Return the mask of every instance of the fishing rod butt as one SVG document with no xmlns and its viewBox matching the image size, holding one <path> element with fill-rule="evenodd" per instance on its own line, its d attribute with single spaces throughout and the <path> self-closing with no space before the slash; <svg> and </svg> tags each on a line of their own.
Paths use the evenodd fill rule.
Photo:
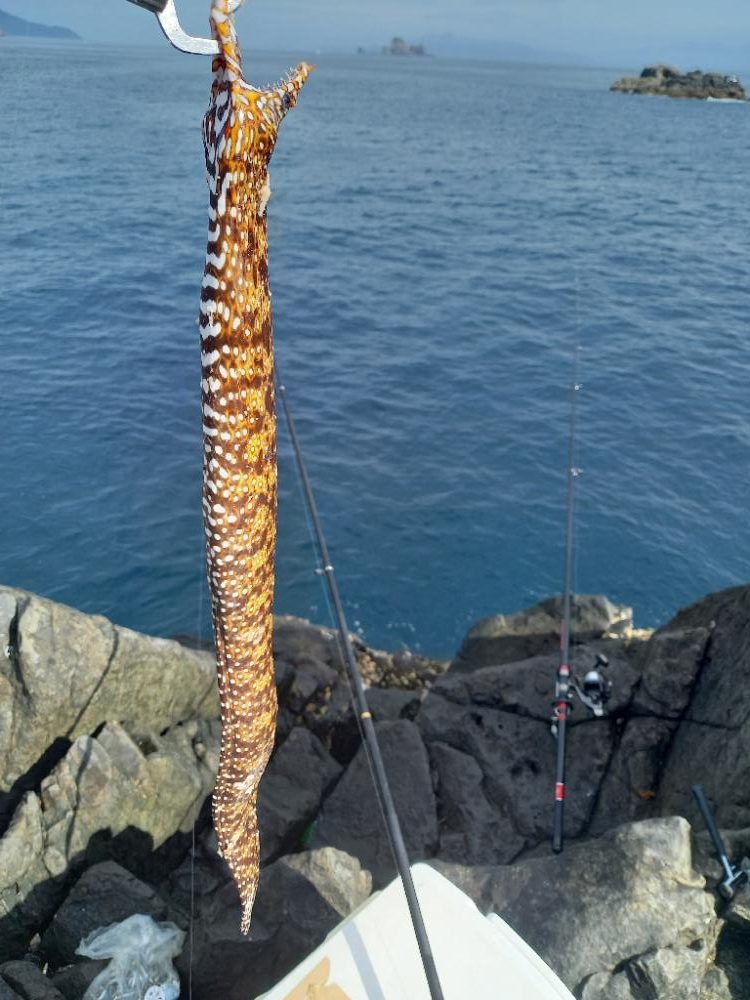
<svg viewBox="0 0 750 1000">
<path fill-rule="evenodd" d="M 555 804 L 555 808 L 553 828 L 552 847 L 553 853 L 559 854 L 563 851 L 564 833 L 564 813 L 562 801 L 557 800 Z"/>
</svg>

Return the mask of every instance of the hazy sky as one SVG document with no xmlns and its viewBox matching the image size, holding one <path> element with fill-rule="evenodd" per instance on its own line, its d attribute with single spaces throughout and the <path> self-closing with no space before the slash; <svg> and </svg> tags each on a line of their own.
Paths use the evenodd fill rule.
<svg viewBox="0 0 750 1000">
<path fill-rule="evenodd" d="M 576 54 L 594 62 L 639 63 L 659 58 L 701 63 L 705 69 L 721 60 L 730 68 L 750 68 L 750 3 L 746 0 L 714 0 L 709 4 L 695 0 L 316 0 L 248 0 L 238 16 L 246 46 L 255 45 L 261 49 L 351 49 L 359 45 L 375 48 L 395 34 L 440 45 L 440 35 L 479 43 L 478 49 L 511 43 Z M 123 0 L 0 0 L 0 7 L 7 12 L 48 23 L 66 24 L 89 40 L 158 43 L 160 39 L 152 16 Z M 205 35 L 209 0 L 177 0 L 184 28 Z"/>
</svg>

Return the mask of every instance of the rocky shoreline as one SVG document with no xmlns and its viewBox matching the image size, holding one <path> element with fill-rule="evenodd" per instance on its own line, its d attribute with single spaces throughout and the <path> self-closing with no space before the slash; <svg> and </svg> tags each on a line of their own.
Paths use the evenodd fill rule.
<svg viewBox="0 0 750 1000">
<path fill-rule="evenodd" d="M 707 596 L 652 634 L 634 630 L 630 610 L 597 596 L 576 598 L 573 667 L 581 673 L 603 652 L 614 688 L 605 718 L 593 719 L 577 708 L 571 729 L 566 851 L 554 857 L 548 848 L 555 745 L 548 731 L 561 603 L 556 598 L 514 615 L 497 615 L 472 627 L 452 664 L 374 650 L 355 642 L 411 860 L 429 860 L 487 911 L 493 908 L 527 940 L 582 1000 L 738 1000 L 749 995 L 750 896 L 722 905 L 712 890 L 720 874 L 689 791 L 694 781 L 704 784 L 735 860 L 750 853 L 750 801 L 746 794 L 750 754 L 750 586 Z M 175 641 L 150 638 L 13 588 L 2 587 L 0 605 L 0 998 L 79 998 L 104 963 L 74 954 L 82 936 L 140 912 L 187 930 L 193 912 L 192 987 L 195 999 L 256 997 L 310 952 L 342 918 L 393 877 L 394 870 L 373 795 L 335 637 L 331 631 L 291 617 L 277 618 L 274 641 L 280 708 L 277 747 L 260 790 L 264 864 L 251 938 L 241 937 L 235 890 L 216 851 L 208 798 L 217 766 L 219 731 L 213 657 Z M 185 981 L 191 961 L 186 947 L 175 963 Z"/>
<path fill-rule="evenodd" d="M 609 90 L 631 94 L 659 95 L 680 98 L 743 101 L 748 99 L 744 88 L 736 76 L 713 73 L 707 73 L 697 70 L 685 73 L 674 67 L 662 64 L 644 68 L 639 77 L 624 77 L 612 84 Z"/>
</svg>

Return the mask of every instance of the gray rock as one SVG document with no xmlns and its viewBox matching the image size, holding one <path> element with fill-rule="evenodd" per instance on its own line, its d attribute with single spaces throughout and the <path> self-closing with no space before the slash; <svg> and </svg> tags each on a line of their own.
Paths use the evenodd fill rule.
<svg viewBox="0 0 750 1000">
<path fill-rule="evenodd" d="M 634 993 L 649 993 L 663 1000 L 699 1000 L 707 969 L 709 950 L 703 947 L 693 948 L 679 944 L 640 956 L 626 963 L 625 970 Z"/>
<path fill-rule="evenodd" d="M 723 973 L 713 967 L 706 970 L 706 953 L 701 949 L 695 950 L 677 945 L 637 956 L 626 962 L 623 968 L 613 973 L 598 973 L 587 980 L 581 992 L 581 1000 L 639 1000 L 644 997 L 650 997 L 654 1000 L 731 1000 L 729 992 L 722 992 L 727 981 Z"/>
<path fill-rule="evenodd" d="M 667 628 L 671 630 L 704 629 L 711 632 L 691 694 L 665 761 L 655 806 L 660 814 L 675 813 L 686 816 L 698 830 L 703 825 L 689 789 L 695 783 L 703 783 L 707 796 L 715 802 L 717 822 L 723 827 L 739 829 L 750 826 L 750 800 L 747 795 L 747 763 L 750 758 L 750 686 L 746 683 L 750 669 L 750 587 L 738 587 L 710 596 L 680 613 Z"/>
<path fill-rule="evenodd" d="M 613 974 L 607 972 L 594 974 L 585 981 L 580 991 L 580 1000 L 633 1000 L 633 994 L 630 988 L 630 982 L 627 974 L 624 970 Z"/>
<path fill-rule="evenodd" d="M 51 881 L 43 859 L 44 842 L 43 821 L 39 798 L 32 793 L 27 793 L 17 810 L 5 835 L 0 841 L 0 961 L 14 958 L 21 954 L 34 932 L 50 918 L 59 900 L 60 892 Z"/>
<path fill-rule="evenodd" d="M 621 827 L 594 841 L 568 846 L 563 855 L 527 859 L 505 867 L 470 868 L 433 861 L 437 868 L 467 893 L 484 912 L 491 909 L 499 913 L 525 939 L 574 991 L 588 987 L 587 998 L 626 996 L 622 971 L 631 983 L 638 977 L 660 983 L 670 967 L 677 979 L 673 981 L 674 996 L 688 999 L 707 971 L 715 942 L 717 922 L 712 900 L 704 890 L 704 881 L 691 870 L 690 827 L 681 817 L 648 820 Z M 662 997 L 645 989 L 633 997 Z M 615 977 L 610 988 L 605 977 Z M 649 957 L 663 951 L 654 962 Z"/>
<path fill-rule="evenodd" d="M 42 943 L 45 952 L 53 962 L 59 965 L 75 961 L 76 951 L 82 940 L 93 931 L 122 921 L 135 914 L 151 915 L 157 922 L 167 919 L 167 907 L 154 890 L 115 862 L 107 861 L 95 865 L 86 871 L 74 886 L 43 936 Z"/>
<path fill-rule="evenodd" d="M 356 859 L 337 849 L 329 847 L 288 856 L 282 860 L 287 867 L 301 874 L 313 885 L 324 900 L 344 919 L 368 898 L 372 890 L 372 875 L 361 867 Z"/>
<path fill-rule="evenodd" d="M 704 978 L 700 995 L 700 1000 L 733 1000 L 729 985 L 728 979 L 724 971 L 716 967 L 710 967 Z"/>
<path fill-rule="evenodd" d="M 325 802 L 317 823 L 312 843 L 314 847 L 333 846 L 359 859 L 360 863 L 372 873 L 374 884 L 379 887 L 390 881 L 395 871 L 385 827 L 380 812 L 364 748 L 360 749 L 331 795 Z M 427 754 L 416 725 L 406 719 L 390 723 L 379 723 L 376 727 L 396 809 L 400 820 L 409 857 L 412 862 L 433 856 L 438 840 L 436 808 Z"/>
<path fill-rule="evenodd" d="M 114 625 L 103 617 L 86 615 L 67 607 L 13 588 L 1 587 L 0 598 L 0 829 L 25 790 L 30 790 L 45 775 L 36 773 L 52 747 L 58 747 L 50 760 L 48 770 L 77 736 L 89 734 L 104 722 L 137 719 L 140 725 L 160 731 L 191 717 L 209 718 L 218 716 L 214 660 L 209 654 L 184 648 L 171 640 L 151 638 Z"/>
<path fill-rule="evenodd" d="M 41 797 L 46 827 L 45 864 L 52 876 L 65 874 L 73 859 L 84 853 L 92 836 L 107 829 L 114 836 L 132 826 L 150 838 L 154 849 L 179 830 L 188 832 L 212 785 L 214 776 L 204 757 L 198 757 L 189 734 L 193 731 L 201 747 L 218 743 L 218 728 L 212 723 L 190 723 L 162 736 L 152 732 L 144 743 L 145 753 L 135 740 L 118 723 L 107 724 L 96 739 L 80 737 L 65 758 L 42 784 Z"/>
<path fill-rule="evenodd" d="M 21 961 L 11 961 L 0 966 L 0 978 L 19 996 L 25 1000 L 64 1000 L 62 995 L 45 975 L 38 966 L 29 962 Z"/>
<path fill-rule="evenodd" d="M 562 614 L 562 597 L 553 597 L 522 611 L 508 615 L 497 615 L 481 620 L 469 630 L 451 666 L 451 671 L 470 671 L 481 667 L 518 661 L 559 649 Z M 602 595 L 579 595 L 573 595 L 571 636 L 573 644 L 587 642 L 615 633 L 620 636 L 627 636 L 633 627 L 632 608 L 614 604 Z"/>
<path fill-rule="evenodd" d="M 323 797 L 343 770 L 331 757 L 317 738 L 304 728 L 296 727 L 274 754 L 261 782 L 258 807 L 261 836 L 261 850 L 263 863 L 283 852 L 294 850 L 308 825 L 314 820 Z"/>
<path fill-rule="evenodd" d="M 0 899 L 5 915 L 0 917 L 0 959 L 15 957 L 37 929 L 46 925 L 95 846 L 106 855 L 106 844 L 126 837 L 129 851 L 145 855 L 162 845 L 178 831 L 188 833 L 213 784 L 218 756 L 218 723 L 194 721 L 175 728 L 164 734 L 132 732 L 115 722 L 105 726 L 97 737 L 80 736 L 42 784 L 40 796 L 29 792 L 17 810 L 6 835 L 0 840 Z"/>
</svg>

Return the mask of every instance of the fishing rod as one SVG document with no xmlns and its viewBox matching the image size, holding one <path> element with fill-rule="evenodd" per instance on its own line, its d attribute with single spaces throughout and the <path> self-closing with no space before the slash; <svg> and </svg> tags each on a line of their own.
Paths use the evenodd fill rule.
<svg viewBox="0 0 750 1000">
<path fill-rule="evenodd" d="M 566 788 L 567 723 L 574 706 L 573 694 L 597 717 L 603 716 L 604 706 L 611 695 L 612 683 L 603 677 L 599 669 L 609 666 L 607 658 L 597 653 L 595 667 L 587 672 L 582 685 L 570 671 L 570 653 L 573 557 L 574 553 L 575 486 L 580 470 L 575 466 L 578 407 L 578 395 L 583 387 L 578 380 L 578 351 L 577 347 L 572 387 L 568 451 L 563 608 L 560 639 L 560 660 L 557 677 L 551 729 L 557 743 L 552 847 L 555 854 L 563 851 L 564 833 L 564 812 Z"/>
<path fill-rule="evenodd" d="M 391 847 L 405 894 L 429 990 L 432 1000 L 443 1000 L 443 995 L 413 880 L 402 831 L 385 769 L 379 742 L 368 703 L 358 663 L 354 652 L 337 582 L 299 440 L 284 386 L 276 366 L 277 384 L 309 514 L 311 519 L 320 559 L 319 573 L 325 578 L 337 624 L 340 641 L 358 715 L 364 744 Z"/>
</svg>

